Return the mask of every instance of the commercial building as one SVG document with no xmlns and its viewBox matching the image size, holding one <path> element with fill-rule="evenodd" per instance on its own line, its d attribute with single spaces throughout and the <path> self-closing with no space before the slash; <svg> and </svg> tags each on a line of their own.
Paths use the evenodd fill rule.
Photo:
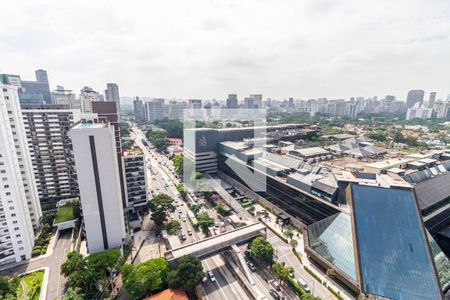
<svg viewBox="0 0 450 300">
<path fill-rule="evenodd" d="M 106 122 L 100 123 L 89 123 L 81 122 L 73 127 L 70 132 L 72 140 L 75 161 L 87 239 L 87 246 L 90 253 L 98 252 L 110 248 L 120 248 L 125 238 L 125 229 L 120 180 L 116 149 L 114 130 L 113 126 Z"/>
<path fill-rule="evenodd" d="M 21 88 L 19 92 L 19 97 L 21 104 L 52 104 L 52 99 L 50 91 L 48 78 L 46 70 L 35 70 L 36 81 L 29 81 L 21 80 Z"/>
<path fill-rule="evenodd" d="M 138 147 L 132 149 L 124 151 L 122 157 L 123 174 L 125 190 L 125 199 L 126 207 L 135 210 L 133 211 L 147 210 L 147 203 L 148 199 L 146 161 L 142 150 Z"/>
<path fill-rule="evenodd" d="M 238 99 L 236 94 L 229 94 L 227 99 L 226 102 L 226 108 L 231 109 L 239 108 L 238 107 Z"/>
<path fill-rule="evenodd" d="M 67 105 L 22 105 L 22 113 L 30 155 L 40 203 L 43 210 L 54 209 L 57 202 L 64 199 L 73 198 L 78 196 L 78 186 L 73 157 L 72 148 L 72 142 L 69 136 L 70 128 L 81 119 L 81 114 L 79 110 L 71 109 L 67 109 Z"/>
<path fill-rule="evenodd" d="M 120 122 L 120 98 L 118 85 L 115 83 L 107 83 L 107 88 L 105 91 L 105 101 L 112 101 L 116 103 L 117 109 L 116 108 L 119 122 Z"/>
<path fill-rule="evenodd" d="M 141 101 L 137 96 L 133 102 L 133 109 L 134 117 L 135 121 L 139 122 L 144 120 L 145 113 L 144 115 L 144 106 L 142 100 Z"/>
<path fill-rule="evenodd" d="M 406 115 L 406 120 L 419 119 L 427 119 L 432 117 L 432 115 L 433 109 L 424 105 L 420 105 L 418 101 L 413 107 L 409 108 L 408 109 Z"/>
<path fill-rule="evenodd" d="M 146 102 L 145 103 L 144 113 L 146 121 L 152 122 L 156 120 L 164 118 L 163 117 L 163 106 L 164 100 L 162 99 L 158 99 L 160 100 L 154 100 Z"/>
<path fill-rule="evenodd" d="M 411 108 L 417 104 L 418 102 L 420 107 L 423 103 L 424 99 L 424 91 L 422 90 L 412 90 L 408 92 L 407 96 L 406 105 L 407 103 L 407 108 Z"/>
<path fill-rule="evenodd" d="M 99 101 L 101 100 L 100 97 L 99 93 L 95 91 L 91 88 L 86 86 L 81 90 L 80 97 L 80 101 L 81 111 L 86 113 L 90 113 L 93 112 L 92 109 L 92 102 Z"/>
<path fill-rule="evenodd" d="M 31 254 L 34 243 L 34 233 L 33 228 L 38 228 L 41 211 L 34 179 L 20 106 L 17 87 L 9 85 L 0 85 L 0 180 L 0 265 L 13 262 L 17 262 L 31 258 Z"/>
</svg>

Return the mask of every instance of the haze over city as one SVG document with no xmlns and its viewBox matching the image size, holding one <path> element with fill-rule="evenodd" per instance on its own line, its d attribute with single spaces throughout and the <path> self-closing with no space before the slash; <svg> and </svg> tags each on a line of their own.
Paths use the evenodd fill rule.
<svg viewBox="0 0 450 300">
<path fill-rule="evenodd" d="M 58 83 L 76 91 L 88 84 L 95 89 L 101 89 L 106 82 L 118 82 L 123 96 L 144 96 L 174 98 L 225 98 L 229 92 L 244 96 L 256 92 L 275 99 L 291 97 L 303 99 L 323 97 L 333 99 L 357 96 L 394 95 L 404 101 L 408 90 L 415 89 L 437 92 L 437 98 L 445 99 L 450 90 L 448 84 L 450 41 L 450 6 L 447 1 L 327 1 L 213 1 L 63 1 L 48 0 L 36 2 L 22 2 L 18 5 L 6 5 L 2 7 L 3 24 L 0 29 L 1 72 L 6 73 L 21 74 L 23 79 L 33 79 L 33 71 L 39 67 L 49 71 L 52 88 Z"/>
</svg>

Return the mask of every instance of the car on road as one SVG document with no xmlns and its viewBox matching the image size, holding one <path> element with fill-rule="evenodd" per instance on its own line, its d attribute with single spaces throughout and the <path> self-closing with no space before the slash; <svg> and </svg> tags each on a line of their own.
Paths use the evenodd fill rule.
<svg viewBox="0 0 450 300">
<path fill-rule="evenodd" d="M 180 208 L 178 208 L 178 213 L 181 214 L 182 213 L 182 209 Z"/>
<path fill-rule="evenodd" d="M 207 276 L 203 277 L 202 282 L 205 283 L 207 282 L 207 277 L 205 277 Z"/>
<path fill-rule="evenodd" d="M 270 289 L 269 293 L 270 293 L 273 298 L 273 299 L 278 300 L 282 299 L 281 298 L 279 294 L 277 293 L 278 292 L 272 289 Z"/>
<path fill-rule="evenodd" d="M 299 278 L 298 277 L 297 282 L 305 291 L 305 292 L 310 293 L 311 291 L 308 285 L 303 279 Z"/>
<path fill-rule="evenodd" d="M 186 222 L 186 217 L 184 215 L 182 218 L 183 223 L 184 222 Z"/>
<path fill-rule="evenodd" d="M 189 236 L 193 235 L 192 234 L 192 230 L 190 229 L 187 230 Z"/>
<path fill-rule="evenodd" d="M 215 282 L 216 280 L 216 279 L 212 271 L 208 271 L 208 275 L 210 279 L 211 282 Z"/>
<path fill-rule="evenodd" d="M 278 291 L 282 290 L 281 289 L 280 283 L 278 281 L 271 279 L 273 280 L 269 280 L 269 283 Z"/>
<path fill-rule="evenodd" d="M 252 263 L 254 262 L 248 261 L 247 260 L 247 264 L 249 268 L 252 272 L 255 272 L 256 270 L 256 268 L 254 264 Z"/>
<path fill-rule="evenodd" d="M 173 213 L 171 216 L 172 221 L 173 220 L 175 219 L 175 215 Z"/>
<path fill-rule="evenodd" d="M 182 241 L 183 239 L 183 241 L 187 239 L 186 235 L 182 232 L 181 231 L 180 237 Z"/>
</svg>

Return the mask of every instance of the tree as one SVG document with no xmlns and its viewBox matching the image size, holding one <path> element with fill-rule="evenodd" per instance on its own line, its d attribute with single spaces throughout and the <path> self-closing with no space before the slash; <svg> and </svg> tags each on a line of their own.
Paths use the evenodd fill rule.
<svg viewBox="0 0 450 300">
<path fill-rule="evenodd" d="M 166 150 L 168 146 L 167 136 L 165 131 L 161 130 L 151 130 L 147 131 L 146 135 L 149 141 L 151 142 L 158 152 L 162 152 Z"/>
<path fill-rule="evenodd" d="M 272 245 L 262 237 L 257 237 L 250 242 L 249 246 L 250 252 L 252 257 L 259 260 L 261 262 L 267 263 L 271 263 L 273 260 L 274 249 Z"/>
<path fill-rule="evenodd" d="M 89 255 L 87 258 L 87 262 L 98 275 L 100 277 L 108 276 L 110 271 L 115 269 L 118 266 L 121 255 L 119 249 L 107 249 L 107 250 Z"/>
<path fill-rule="evenodd" d="M 252 215 L 254 215 L 256 209 L 255 206 L 251 205 L 253 206 L 251 206 L 246 210 Z"/>
<path fill-rule="evenodd" d="M 276 278 L 280 279 L 279 280 L 280 285 L 282 281 L 286 281 L 288 279 L 289 273 L 289 269 L 282 265 L 281 263 L 277 262 L 272 265 L 272 270 L 273 268 Z"/>
<path fill-rule="evenodd" d="M 298 245 L 298 241 L 295 239 L 291 239 L 290 242 L 290 246 L 291 244 L 292 248 L 296 248 Z"/>
<path fill-rule="evenodd" d="M 67 254 L 67 259 L 61 266 L 61 274 L 62 274 L 66 277 L 68 277 L 75 272 L 87 269 L 87 262 L 84 257 L 80 254 L 76 252 L 71 252 Z"/>
<path fill-rule="evenodd" d="M 175 155 L 172 159 L 173 164 L 176 172 L 179 176 L 182 176 L 183 174 L 184 168 L 183 170 L 184 163 L 184 159 L 182 155 Z"/>
<path fill-rule="evenodd" d="M 180 183 L 176 185 L 176 188 L 183 200 L 186 200 L 187 194 L 186 189 L 183 183 Z"/>
<path fill-rule="evenodd" d="M 165 194 L 158 194 L 158 195 L 154 197 L 148 202 L 148 206 L 152 212 L 152 219 L 154 220 L 155 224 L 161 226 L 164 222 L 167 216 L 167 213 L 176 211 L 175 210 L 175 206 L 173 204 L 173 199 L 169 196 Z"/>
<path fill-rule="evenodd" d="M 214 223 L 214 219 L 207 214 L 209 213 L 203 212 L 197 215 L 198 226 L 204 231 L 206 231 L 208 227 L 212 226 Z"/>
<path fill-rule="evenodd" d="M 169 235 L 174 235 L 177 231 L 177 230 L 181 228 L 181 224 L 180 222 L 176 220 L 173 220 L 168 223 L 166 228 Z"/>
<path fill-rule="evenodd" d="M 328 268 L 326 271 L 326 275 L 330 277 L 331 278 L 335 278 L 336 274 L 334 269 Z"/>
<path fill-rule="evenodd" d="M 203 267 L 200 260 L 194 256 L 188 255 L 182 257 L 176 270 L 171 281 L 170 285 L 175 288 L 181 287 L 183 289 L 189 292 L 194 290 L 197 285 L 201 282 L 205 275 L 203 271 Z"/>
<path fill-rule="evenodd" d="M 83 294 L 80 293 L 80 289 L 78 288 L 71 288 L 69 287 L 65 292 L 62 298 L 62 300 L 81 300 L 85 299 Z"/>
<path fill-rule="evenodd" d="M 138 265 L 131 270 L 128 270 L 127 274 L 123 276 L 123 282 L 127 291 L 136 299 L 141 299 L 150 293 L 161 289 L 167 286 L 167 277 L 169 273 L 169 266 L 167 261 L 163 258 L 155 258 L 147 261 Z"/>
<path fill-rule="evenodd" d="M 16 299 L 16 293 L 18 286 L 20 282 L 20 278 L 17 276 L 13 276 L 15 277 L 11 278 L 7 276 L 0 276 L 0 299 Z"/>
</svg>

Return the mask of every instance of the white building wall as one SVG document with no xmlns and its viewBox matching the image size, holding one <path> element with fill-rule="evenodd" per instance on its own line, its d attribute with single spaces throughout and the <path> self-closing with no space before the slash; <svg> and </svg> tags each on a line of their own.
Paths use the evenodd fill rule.
<svg viewBox="0 0 450 300">
<path fill-rule="evenodd" d="M 34 245 L 34 236 L 33 225 L 38 226 L 41 213 L 32 171 L 31 168 L 31 161 L 29 155 L 17 91 L 17 87 L 0 85 L 0 197 L 0 264 L 2 264 L 14 261 L 18 262 L 31 257 L 31 252 Z"/>
<path fill-rule="evenodd" d="M 82 128 L 83 124 L 81 124 L 72 128 L 71 133 L 82 207 L 88 244 L 88 249 L 90 253 L 102 251 L 106 248 L 120 247 L 125 237 L 125 228 L 120 187 L 120 180 L 115 145 L 115 141 L 114 130 L 112 126 L 100 127 L 94 126 L 90 128 Z M 96 185 L 96 177 L 94 171 L 94 164 L 91 149 L 90 136 L 94 137 L 95 151 L 97 161 L 99 190 Z M 99 200 L 102 204 L 105 223 L 104 229 L 102 227 Z M 105 230 L 108 245 L 104 248 L 103 235 Z M 97 193 L 100 193 L 101 199 L 98 198 Z"/>
</svg>

